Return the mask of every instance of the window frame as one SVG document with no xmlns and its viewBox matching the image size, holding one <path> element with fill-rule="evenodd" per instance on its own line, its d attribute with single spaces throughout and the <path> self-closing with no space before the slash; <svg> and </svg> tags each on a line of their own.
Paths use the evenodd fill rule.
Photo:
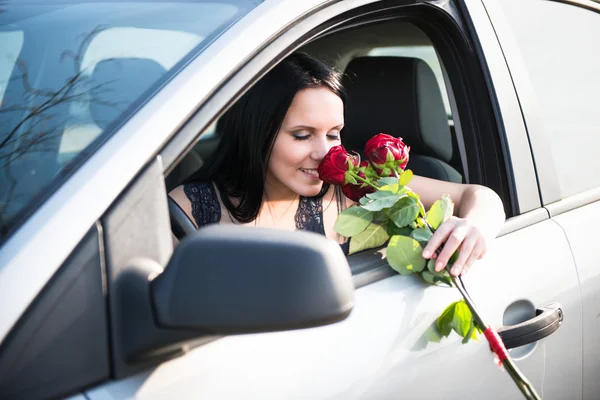
<svg viewBox="0 0 600 400">
<path fill-rule="evenodd" d="M 475 132 L 485 131 L 488 136 L 496 137 L 494 141 L 474 140 L 467 150 L 469 171 L 472 183 L 486 184 L 489 176 L 485 171 L 496 170 L 498 180 L 504 175 L 512 176 L 511 159 L 506 152 L 508 145 L 504 138 L 505 133 L 500 112 L 490 95 L 490 81 L 481 63 L 482 56 L 474 51 L 473 46 L 465 37 L 465 27 L 455 20 L 451 13 L 431 4 L 409 4 L 405 1 L 398 1 L 384 9 L 378 4 L 370 4 L 348 11 L 337 12 L 336 4 L 310 18 L 306 17 L 256 53 L 232 75 L 228 81 L 219 87 L 195 114 L 189 119 L 160 152 L 164 165 L 164 173 L 166 177 L 200 139 L 206 128 L 212 124 L 247 90 L 271 68 L 289 54 L 316 38 L 334 34 L 337 30 L 394 19 L 404 19 L 415 24 L 429 35 L 449 77 L 448 87 L 452 86 L 452 93 L 448 93 L 455 119 L 459 119 L 464 131 Z M 394 275 L 394 271 L 382 260 L 381 249 L 370 252 L 353 255 L 348 258 L 356 287 L 360 287 Z M 504 200 L 510 202 L 508 206 L 514 216 L 521 214 L 515 182 L 510 177 L 502 186 Z M 507 232 L 540 221 L 548 216 L 535 213 L 513 223 Z M 478 81 L 484 89 L 478 90 L 475 84 L 465 84 L 469 77 L 465 70 L 478 74 Z M 535 208 L 540 206 L 538 192 L 534 192 L 534 200 L 529 202 L 528 207 Z M 462 45 L 471 62 L 465 64 L 458 49 Z M 487 146 L 488 151 L 485 158 L 478 150 Z M 535 181 L 535 175 L 525 176 L 525 182 Z M 445 29 L 453 31 L 450 39 Z M 482 110 L 482 102 L 487 104 Z M 530 154 L 528 147 L 525 155 Z"/>
</svg>

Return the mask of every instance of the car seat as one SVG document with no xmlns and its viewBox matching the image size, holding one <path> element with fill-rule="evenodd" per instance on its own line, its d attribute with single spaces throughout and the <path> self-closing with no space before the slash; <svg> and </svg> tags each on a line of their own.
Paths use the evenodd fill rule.
<svg viewBox="0 0 600 400">
<path fill-rule="evenodd" d="M 438 83 L 432 70 L 422 59 L 404 57 L 359 57 L 349 62 L 344 75 L 343 82 L 348 98 L 345 108 L 345 126 L 342 138 L 345 148 L 362 154 L 367 139 L 378 133 L 386 133 L 396 137 L 402 137 L 405 143 L 411 147 L 408 168 L 418 175 L 441 180 L 460 183 L 463 179 L 461 173 L 450 164 L 454 151 L 448 119 Z"/>
</svg>

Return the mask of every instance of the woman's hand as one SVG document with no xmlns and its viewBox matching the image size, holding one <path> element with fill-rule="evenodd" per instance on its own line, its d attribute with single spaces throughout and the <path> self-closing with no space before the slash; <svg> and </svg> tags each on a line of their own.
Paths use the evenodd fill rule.
<svg viewBox="0 0 600 400">
<path fill-rule="evenodd" d="M 439 272 L 445 268 L 448 262 L 455 251 L 459 249 L 459 254 L 458 258 L 454 263 L 450 271 L 452 275 L 457 276 L 464 274 L 473 264 L 477 260 L 483 257 L 486 253 L 490 244 L 494 237 L 487 237 L 482 232 L 480 228 L 473 223 L 467 218 L 461 218 L 453 216 L 442 224 L 439 227 L 429 241 L 422 254 L 425 259 L 435 258 L 435 252 L 443 243 L 443 247 L 437 258 L 435 269 Z"/>
</svg>

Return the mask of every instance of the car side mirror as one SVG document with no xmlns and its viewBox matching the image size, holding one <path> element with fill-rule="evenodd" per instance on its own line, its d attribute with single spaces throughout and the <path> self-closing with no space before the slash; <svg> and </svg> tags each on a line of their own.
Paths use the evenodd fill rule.
<svg viewBox="0 0 600 400">
<path fill-rule="evenodd" d="M 163 328 L 208 332 L 216 334 L 236 334 L 294 329 L 325 325 L 345 319 L 352 310 L 354 288 L 349 265 L 339 245 L 333 241 L 314 233 L 228 225 L 213 225 L 201 229 L 181 242 L 164 271 L 154 279 L 151 285 L 151 294 L 158 324 Z"/>
</svg>

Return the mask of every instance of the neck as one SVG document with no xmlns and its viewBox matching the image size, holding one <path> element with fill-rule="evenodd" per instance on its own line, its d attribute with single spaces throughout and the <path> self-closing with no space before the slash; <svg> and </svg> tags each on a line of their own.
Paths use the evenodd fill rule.
<svg viewBox="0 0 600 400">
<path fill-rule="evenodd" d="M 266 179 L 263 194 L 263 202 L 277 203 L 282 202 L 288 202 L 294 200 L 298 197 L 298 194 L 284 185 L 277 185 L 271 184 Z"/>
</svg>

